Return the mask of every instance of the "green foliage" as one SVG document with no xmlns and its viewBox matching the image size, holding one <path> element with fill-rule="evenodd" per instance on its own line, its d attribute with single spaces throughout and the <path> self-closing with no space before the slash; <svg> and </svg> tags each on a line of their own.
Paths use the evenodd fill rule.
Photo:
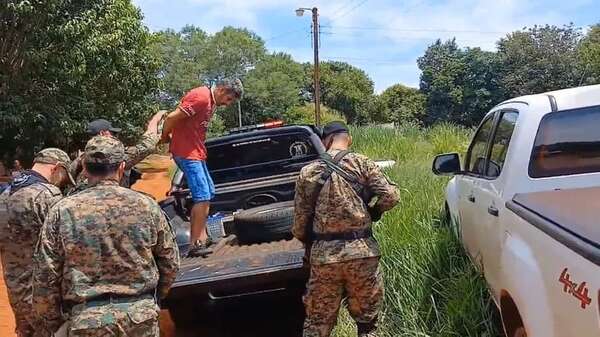
<svg viewBox="0 0 600 337">
<path fill-rule="evenodd" d="M 299 106 L 301 102 L 301 98 L 300 94 L 303 82 L 303 69 L 301 65 L 293 60 L 289 54 L 279 53 L 267 56 L 257 64 L 255 68 L 249 72 L 244 81 L 245 91 L 246 93 L 242 102 L 243 117 L 247 124 L 254 123 L 258 123 L 270 119 L 287 119 L 286 112 L 291 108 L 295 106 Z"/>
<path fill-rule="evenodd" d="M 321 73 L 320 77 L 321 95 L 322 103 L 329 107 L 341 112 L 349 123 L 356 124 L 362 124 L 368 122 L 374 91 L 374 85 L 372 81 L 364 71 L 349 64 L 344 62 L 337 62 L 330 61 L 321 63 L 320 68 Z M 313 67 L 310 64 L 305 66 L 307 86 L 306 87 L 308 92 L 314 93 L 312 78 Z"/>
<path fill-rule="evenodd" d="M 381 247 L 383 276 L 386 288 L 383 316 L 378 335 L 386 337 L 407 336 L 432 336 L 441 337 L 472 336 L 500 337 L 501 333 L 496 310 L 487 290 L 483 277 L 472 266 L 459 243 L 442 219 L 443 192 L 447 179 L 434 176 L 430 170 L 432 156 L 438 151 L 460 151 L 468 140 L 468 131 L 450 124 L 430 129 L 421 129 L 413 126 L 403 127 L 399 130 L 370 127 L 353 129 L 354 150 L 375 159 L 392 159 L 397 161 L 396 165 L 387 171 L 390 178 L 397 183 L 401 191 L 401 203 L 375 225 L 375 235 Z M 338 337 L 355 335 L 355 327 L 346 310 L 342 311 L 334 336 Z M 442 149 L 432 142 L 436 139 L 446 139 Z"/>
<path fill-rule="evenodd" d="M 208 127 L 207 134 L 207 138 L 211 138 L 220 136 L 227 130 L 224 119 L 221 115 L 220 113 L 215 113 L 211 119 L 211 120 Z"/>
<path fill-rule="evenodd" d="M 286 113 L 286 117 L 285 121 L 289 124 L 293 123 L 300 124 L 315 124 L 315 107 L 314 103 L 312 103 L 299 106 L 294 106 L 289 109 Z M 334 121 L 342 121 L 346 122 L 345 117 L 339 112 L 325 106 L 321 104 L 320 108 L 321 122 L 322 125 Z"/>
<path fill-rule="evenodd" d="M 501 83 L 510 97 L 528 94 L 532 94 L 576 86 L 582 81 L 582 70 L 578 61 L 578 49 L 581 33 L 572 24 L 564 27 L 548 26 L 535 26 L 525 31 L 513 32 L 498 42 L 498 53 L 501 59 L 502 64 Z"/>
<path fill-rule="evenodd" d="M 207 34 L 199 28 L 192 26 L 186 26 L 179 33 L 172 30 L 161 31 L 155 34 L 155 42 L 153 45 L 153 50 L 159 57 L 162 65 L 159 74 L 162 81 L 162 85 L 163 89 L 158 98 L 161 108 L 167 109 L 171 109 L 175 107 L 179 99 L 189 90 L 197 86 L 204 72 L 205 66 L 202 61 L 201 54 L 206 47 L 209 38 Z"/>
<path fill-rule="evenodd" d="M 377 122 L 393 122 L 399 124 L 422 119 L 424 114 L 426 97 L 417 90 L 400 84 L 396 84 L 386 89 L 378 98 L 381 105 L 374 109 L 371 115 L 371 120 Z"/>
<path fill-rule="evenodd" d="M 3 2 L 0 6 L 0 29 L 3 33 L 1 38 L 3 46 L 0 57 L 2 84 L 0 92 L 0 147 L 4 150 L 20 149 L 24 156 L 31 158 L 32 154 L 43 146 L 57 146 L 71 150 L 80 143 L 85 124 L 91 119 L 102 117 L 112 120 L 123 129 L 125 138 L 132 138 L 139 132 L 154 108 L 150 97 L 158 85 L 157 71 L 159 65 L 149 48 L 151 36 L 142 23 L 140 11 L 127 0 L 100 0 L 81 2 L 61 0 L 39 1 L 22 1 L 12 0 Z"/>
<path fill-rule="evenodd" d="M 470 131 L 449 123 L 443 122 L 444 123 L 439 123 L 429 129 L 427 133 L 427 139 L 431 144 L 433 148 L 433 155 L 453 152 L 466 153 L 467 150 Z"/>
<path fill-rule="evenodd" d="M 454 39 L 443 43 L 439 40 L 427 49 L 424 56 L 418 59 L 418 65 L 422 71 L 420 88 L 422 93 L 427 96 L 426 103 L 427 114 L 423 119 L 428 125 L 440 121 L 448 121 L 469 126 L 477 124 L 489 109 L 504 99 L 504 92 L 499 83 L 499 71 L 501 66 L 497 54 L 483 51 L 478 48 L 460 50 Z"/>
<path fill-rule="evenodd" d="M 249 30 L 230 27 L 226 27 L 210 38 L 205 48 L 200 53 L 202 61 L 205 66 L 203 77 L 206 81 L 222 79 L 229 77 L 242 77 L 264 57 L 266 53 L 264 42 L 259 36 Z"/>
<path fill-rule="evenodd" d="M 172 30 L 161 31 L 155 34 L 156 38 L 153 50 L 163 62 L 159 74 L 163 85 L 163 89 L 157 98 L 162 108 L 169 109 L 174 108 L 183 95 L 192 88 L 208 84 L 220 79 L 228 77 L 237 77 L 242 78 L 264 58 L 266 54 L 263 40 L 249 30 L 227 27 L 211 36 L 198 27 L 187 25 L 179 33 Z M 226 116 L 238 114 L 227 113 Z"/>
<path fill-rule="evenodd" d="M 583 40 L 579 51 L 582 68 L 584 72 L 583 77 L 586 84 L 600 84 L 600 24 L 593 26 Z"/>
</svg>

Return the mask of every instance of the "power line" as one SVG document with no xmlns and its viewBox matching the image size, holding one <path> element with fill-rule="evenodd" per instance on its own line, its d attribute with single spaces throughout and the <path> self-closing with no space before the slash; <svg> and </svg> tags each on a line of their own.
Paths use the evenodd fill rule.
<svg viewBox="0 0 600 337">
<path fill-rule="evenodd" d="M 394 41 L 394 40 L 419 41 L 434 41 L 439 39 L 441 40 L 450 39 L 447 37 L 426 37 L 404 36 L 397 36 L 393 37 L 387 36 L 384 39 Z M 357 34 L 345 33 L 321 32 L 321 34 L 325 36 L 332 35 L 340 36 L 357 37 Z M 457 39 L 457 43 L 476 43 L 483 42 L 482 40 L 466 39 L 452 37 Z M 493 43 L 497 42 L 494 40 L 486 40 L 485 42 Z"/>
<path fill-rule="evenodd" d="M 334 17 L 336 16 L 344 10 L 348 8 L 353 3 L 357 1 L 358 0 L 351 0 L 349 1 L 332 12 L 331 16 Z"/>
<path fill-rule="evenodd" d="M 353 7 L 346 11 L 332 18 L 331 21 L 333 22 L 349 14 L 366 3 L 369 0 L 364 0 L 362 1 Z"/>
<path fill-rule="evenodd" d="M 347 30 L 364 30 L 387 31 L 410 32 L 423 32 L 446 33 L 466 33 L 489 34 L 506 34 L 509 32 L 503 31 L 494 31 L 472 30 L 466 30 L 444 29 L 429 29 L 423 28 L 417 29 L 405 28 L 407 29 L 401 28 L 373 27 L 365 26 L 321 26 L 324 28 L 329 28 Z"/>
</svg>

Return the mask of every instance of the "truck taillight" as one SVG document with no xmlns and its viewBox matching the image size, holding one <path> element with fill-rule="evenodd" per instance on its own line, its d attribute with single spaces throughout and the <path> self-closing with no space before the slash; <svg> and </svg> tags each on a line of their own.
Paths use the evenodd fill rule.
<svg viewBox="0 0 600 337">
<path fill-rule="evenodd" d="M 263 127 L 266 128 L 274 128 L 279 127 L 284 125 L 284 122 L 280 120 L 276 121 L 274 121 L 266 123 L 263 124 Z"/>
<path fill-rule="evenodd" d="M 281 120 L 276 120 L 278 121 L 273 121 L 265 123 L 258 124 L 235 128 L 228 131 L 230 132 L 227 133 L 231 134 L 245 132 L 256 130 L 265 129 L 275 128 L 280 127 L 284 125 L 284 122 Z"/>
</svg>

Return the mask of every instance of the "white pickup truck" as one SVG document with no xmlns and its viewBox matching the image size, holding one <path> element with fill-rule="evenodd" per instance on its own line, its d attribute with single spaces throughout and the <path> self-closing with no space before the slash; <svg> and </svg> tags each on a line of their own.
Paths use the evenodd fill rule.
<svg viewBox="0 0 600 337">
<path fill-rule="evenodd" d="M 446 189 L 446 211 L 452 225 L 475 265 L 481 268 L 495 302 L 500 310 L 505 332 L 508 337 L 600 337 L 600 85 L 595 85 L 515 98 L 497 105 L 484 117 L 467 151 L 463 168 L 457 153 L 436 156 L 432 170 L 439 175 L 454 175 Z"/>
</svg>

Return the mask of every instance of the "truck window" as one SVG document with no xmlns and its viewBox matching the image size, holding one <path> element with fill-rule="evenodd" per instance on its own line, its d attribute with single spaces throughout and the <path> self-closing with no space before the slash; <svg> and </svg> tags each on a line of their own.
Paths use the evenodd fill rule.
<svg viewBox="0 0 600 337">
<path fill-rule="evenodd" d="M 494 119 L 492 114 L 485 120 L 478 130 L 471 144 L 467 153 L 465 167 L 466 171 L 478 175 L 485 175 L 485 165 L 487 153 L 487 145 L 492 132 Z"/>
<path fill-rule="evenodd" d="M 307 132 L 291 132 L 289 133 L 277 133 L 253 137 L 249 135 L 236 140 L 207 144 L 208 155 L 207 164 L 212 178 L 215 184 L 219 184 L 290 173 L 299 171 L 303 163 L 307 163 L 317 159 L 319 154 L 314 142 L 311 138 L 311 134 Z"/>
<path fill-rule="evenodd" d="M 486 175 L 488 177 L 494 178 L 500 175 L 505 160 L 509 145 L 516 123 L 518 117 L 518 113 L 513 111 L 506 112 L 503 112 L 498 125 L 496 131 L 492 144 L 492 149 Z"/>
<path fill-rule="evenodd" d="M 317 151 L 308 137 L 309 136 L 299 133 L 266 136 L 256 139 L 246 140 L 214 146 L 208 148 L 208 159 L 207 164 L 210 170 L 212 171 L 256 165 L 262 165 L 272 162 L 286 160 L 300 160 L 318 155 Z"/>
<path fill-rule="evenodd" d="M 600 134 L 597 129 L 600 124 L 600 106 L 589 107 L 551 113 L 547 114 L 541 121 L 535 141 L 529 166 L 529 175 L 533 178 L 538 178 L 600 172 Z"/>
</svg>

